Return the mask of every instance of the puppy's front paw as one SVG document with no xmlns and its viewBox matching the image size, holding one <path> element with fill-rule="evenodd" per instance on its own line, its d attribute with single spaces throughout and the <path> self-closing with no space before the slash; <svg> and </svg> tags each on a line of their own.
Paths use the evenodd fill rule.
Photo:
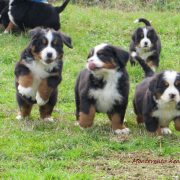
<svg viewBox="0 0 180 180">
<path fill-rule="evenodd" d="M 163 135 L 172 134 L 171 130 L 168 128 L 161 128 L 161 134 Z"/>
<path fill-rule="evenodd" d="M 53 123 L 54 121 L 55 120 L 51 117 L 47 117 L 43 119 L 45 122 L 49 122 Z"/>
<path fill-rule="evenodd" d="M 130 133 L 130 129 L 129 128 L 126 128 L 122 129 L 118 129 L 114 130 L 114 133 L 117 134 L 123 134 L 128 135 Z"/>
<path fill-rule="evenodd" d="M 38 105 L 41 106 L 45 105 L 48 101 L 49 100 L 43 100 L 40 95 L 38 91 L 36 94 L 36 100 Z"/>
<path fill-rule="evenodd" d="M 26 88 L 20 85 L 18 85 L 18 92 L 23 96 L 25 96 L 29 98 L 32 97 L 33 98 L 34 97 L 34 93 L 32 88 L 30 87 Z"/>
</svg>

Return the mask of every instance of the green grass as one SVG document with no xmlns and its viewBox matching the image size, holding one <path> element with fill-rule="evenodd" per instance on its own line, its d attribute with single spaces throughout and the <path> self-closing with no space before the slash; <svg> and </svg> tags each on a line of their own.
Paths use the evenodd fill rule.
<svg viewBox="0 0 180 180">
<path fill-rule="evenodd" d="M 82 130 L 78 127 L 74 126 L 75 119 L 74 110 L 75 112 L 74 94 L 73 89 L 78 72 L 85 66 L 87 56 L 90 49 L 99 43 L 106 42 L 120 46 L 127 50 L 133 30 L 139 26 L 133 23 L 135 19 L 143 16 L 151 20 L 154 27 L 160 35 L 162 43 L 162 49 L 160 67 L 158 71 L 169 69 L 180 70 L 180 64 L 179 54 L 180 50 L 180 21 L 179 14 L 171 12 L 131 12 L 127 13 L 116 10 L 103 10 L 99 8 L 84 8 L 70 5 L 62 15 L 62 31 L 72 37 L 74 47 L 73 51 L 65 47 L 63 75 L 63 80 L 59 88 L 59 93 L 58 102 L 54 111 L 53 116 L 56 120 L 53 124 L 45 123 L 39 120 L 38 106 L 34 106 L 30 122 L 20 122 L 15 119 L 18 108 L 15 99 L 14 76 L 13 72 L 15 64 L 20 59 L 20 54 L 29 42 L 28 36 L 22 35 L 0 35 L 0 123 L 0 178 L 9 179 L 115 179 L 173 179 L 173 177 L 178 175 L 179 164 L 175 163 L 155 164 L 132 164 L 133 158 L 148 159 L 173 159 L 178 160 L 180 148 L 179 143 L 180 132 L 175 131 L 173 124 L 169 127 L 173 130 L 173 135 L 165 137 L 151 137 L 147 134 L 145 128 L 137 126 L 132 106 L 132 100 L 136 84 L 141 81 L 143 75 L 142 70 L 138 67 L 132 67 L 128 64 L 127 68 L 130 78 L 131 88 L 130 90 L 129 103 L 126 116 L 126 124 L 131 130 L 130 136 L 116 136 L 111 131 L 110 123 L 105 115 L 97 114 L 93 128 Z"/>
</svg>

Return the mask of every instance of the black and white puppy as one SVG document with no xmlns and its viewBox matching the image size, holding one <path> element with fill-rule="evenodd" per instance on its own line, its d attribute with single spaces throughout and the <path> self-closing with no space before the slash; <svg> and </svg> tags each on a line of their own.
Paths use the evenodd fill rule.
<svg viewBox="0 0 180 180">
<path fill-rule="evenodd" d="M 72 48 L 71 39 L 67 36 L 60 32 L 50 29 L 46 29 L 36 28 L 30 32 L 31 37 L 31 41 L 27 48 L 23 51 L 21 57 L 20 61 L 16 64 L 15 71 L 16 94 L 17 100 L 19 107 L 19 114 L 16 119 L 20 119 L 29 118 L 33 104 L 37 103 L 39 106 L 40 114 L 41 118 L 48 121 L 52 120 L 51 115 L 52 112 L 57 100 L 57 95 L 58 91 L 57 88 L 62 78 L 61 76 L 63 64 L 62 57 L 63 59 L 63 44 L 67 45 L 70 48 Z"/>
<path fill-rule="evenodd" d="M 140 123 L 145 122 L 146 129 L 151 132 L 156 132 L 159 134 L 171 134 L 171 130 L 168 128 L 171 121 L 174 120 L 176 130 L 180 131 L 180 73 L 173 71 L 168 70 L 158 73 L 154 73 L 148 65 L 144 61 L 144 60 L 134 54 L 134 57 L 139 63 L 142 67 L 145 73 L 145 79 L 141 83 L 137 85 L 135 93 L 134 102 L 133 100 L 134 108 L 135 112 L 137 116 L 137 122 Z"/>
<path fill-rule="evenodd" d="M 140 27 L 136 29 L 132 36 L 132 41 L 130 45 L 130 55 L 134 52 L 136 52 L 138 56 L 139 56 L 151 67 L 154 72 L 159 65 L 159 59 L 161 48 L 161 44 L 160 39 L 155 30 L 151 25 L 151 23 L 147 20 L 143 18 L 140 18 L 135 21 L 136 23 L 141 22 L 145 23 L 145 27 Z M 131 55 L 130 57 L 130 61 L 131 65 L 135 65 L 135 61 L 133 57 Z"/>
<path fill-rule="evenodd" d="M 84 128 L 90 127 L 92 126 L 96 111 L 97 112 L 106 113 L 111 121 L 113 131 L 117 134 L 129 134 L 129 129 L 124 126 L 124 118 L 128 102 L 129 86 L 129 80 L 127 72 L 125 68 L 127 62 L 129 57 L 129 53 L 121 49 L 121 48 L 106 44 L 100 44 L 93 48 L 90 52 L 87 61 L 87 68 L 81 71 L 77 79 L 75 90 L 76 112 L 76 118 L 79 125 Z"/>
<path fill-rule="evenodd" d="M 29 0 L 10 0 L 9 4 L 8 13 L 8 14 L 10 21 L 8 25 L 5 30 L 5 33 L 7 33 L 12 29 L 14 25 L 18 26 L 21 30 L 25 30 L 27 28 L 43 27 L 46 28 L 52 28 L 55 30 L 59 30 L 60 28 L 60 22 L 59 13 L 61 13 L 65 8 L 66 7 L 70 0 L 65 0 L 63 4 L 59 7 L 53 7 L 51 4 L 34 2 Z"/>
</svg>

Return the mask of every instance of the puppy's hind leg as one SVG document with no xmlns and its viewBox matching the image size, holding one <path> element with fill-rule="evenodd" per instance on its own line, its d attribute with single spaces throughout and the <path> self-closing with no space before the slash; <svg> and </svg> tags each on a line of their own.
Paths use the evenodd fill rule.
<svg viewBox="0 0 180 180">
<path fill-rule="evenodd" d="M 31 112 L 32 108 L 33 105 L 29 103 L 26 102 L 20 95 L 16 94 L 16 96 L 19 108 L 19 112 L 17 116 L 16 115 L 16 119 L 21 120 L 25 119 L 28 120 Z"/>
<path fill-rule="evenodd" d="M 11 21 L 10 21 L 7 27 L 4 32 L 5 33 L 7 34 L 8 33 L 13 29 L 14 25 Z"/>
</svg>

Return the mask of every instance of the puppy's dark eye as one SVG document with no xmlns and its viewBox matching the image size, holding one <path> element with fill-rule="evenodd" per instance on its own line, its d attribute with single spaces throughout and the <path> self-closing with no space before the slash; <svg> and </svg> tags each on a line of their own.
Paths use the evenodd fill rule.
<svg viewBox="0 0 180 180">
<path fill-rule="evenodd" d="M 142 34 L 140 34 L 140 37 L 143 38 L 145 36 Z"/>
<path fill-rule="evenodd" d="M 106 56 L 102 53 L 99 53 L 97 54 L 99 58 L 102 58 Z"/>
<path fill-rule="evenodd" d="M 175 82 L 175 86 L 180 86 L 180 80 L 178 80 Z"/>
<path fill-rule="evenodd" d="M 165 81 L 164 80 L 163 85 L 164 87 L 168 87 L 169 85 L 169 83 Z"/>
<path fill-rule="evenodd" d="M 42 44 L 45 45 L 47 44 L 47 41 L 44 37 L 42 40 Z"/>
<path fill-rule="evenodd" d="M 56 39 L 54 40 L 53 40 L 52 44 L 55 45 L 59 44 L 58 43 L 58 40 Z"/>
</svg>

